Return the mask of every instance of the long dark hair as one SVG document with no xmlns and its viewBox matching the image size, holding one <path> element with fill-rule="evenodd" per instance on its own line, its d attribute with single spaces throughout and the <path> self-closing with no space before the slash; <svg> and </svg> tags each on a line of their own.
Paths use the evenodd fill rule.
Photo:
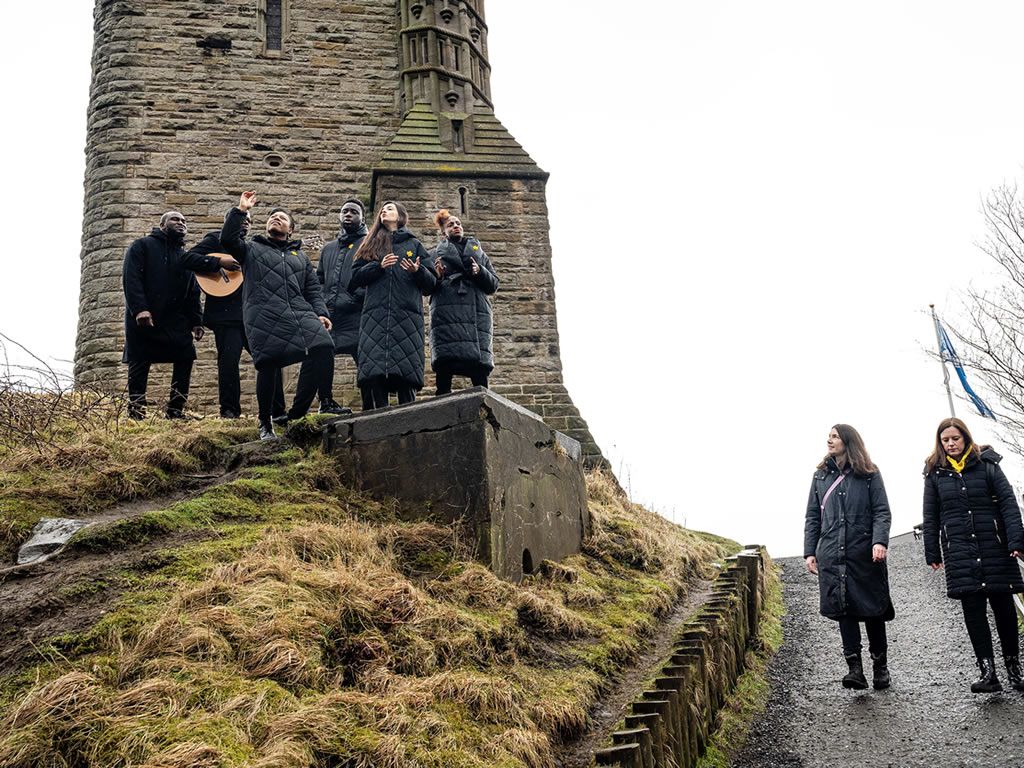
<svg viewBox="0 0 1024 768">
<path fill-rule="evenodd" d="M 384 207 L 390 204 L 395 206 L 399 214 L 398 225 L 399 230 L 408 224 L 408 214 L 406 208 L 400 203 L 393 201 L 385 201 L 376 212 L 375 221 L 369 233 L 355 253 L 354 260 L 363 260 L 380 262 L 385 255 L 390 251 L 392 244 L 389 230 L 384 226 L 381 220 L 381 214 Z"/>
<path fill-rule="evenodd" d="M 980 446 L 975 446 L 973 438 L 966 424 L 958 418 L 952 417 L 941 420 L 936 430 L 933 451 L 927 458 L 925 462 L 924 474 L 927 475 L 938 467 L 944 465 L 947 454 L 941 442 L 940 436 L 942 432 L 951 427 L 957 429 L 964 439 L 964 456 L 973 445 L 975 454 L 979 454 L 988 448 L 988 445 Z"/>
<path fill-rule="evenodd" d="M 855 428 L 847 424 L 836 424 L 831 428 L 836 431 L 845 446 L 846 458 L 847 463 L 857 475 L 869 475 L 879 471 L 872 461 L 868 453 L 862 438 Z M 831 455 L 827 454 L 816 468 L 824 470 Z"/>
</svg>

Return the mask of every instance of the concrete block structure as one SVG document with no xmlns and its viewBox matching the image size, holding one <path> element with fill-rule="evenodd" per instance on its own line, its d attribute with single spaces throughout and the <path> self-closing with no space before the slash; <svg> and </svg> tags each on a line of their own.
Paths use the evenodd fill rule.
<svg viewBox="0 0 1024 768">
<path fill-rule="evenodd" d="M 242 189 L 256 189 L 263 203 L 254 211 L 257 231 L 271 206 L 283 205 L 295 213 L 299 235 L 336 235 L 338 207 L 347 196 L 358 195 L 370 204 L 396 198 L 410 209 L 410 226 L 430 248 L 436 240 L 429 218 L 442 206 L 455 211 L 486 247 L 503 285 L 494 299 L 496 365 L 491 389 L 540 415 L 548 425 L 578 440 L 589 463 L 601 463 L 601 453 L 563 384 L 545 189 L 547 176 L 496 117 L 491 96 L 488 33 L 483 0 L 95 0 L 92 85 L 89 114 L 76 378 L 83 383 L 124 386 L 121 266 L 126 246 L 148 232 L 165 210 L 178 208 L 190 219 L 190 243 L 217 228 Z M 216 398 L 216 366 L 212 340 L 201 342 L 192 405 L 211 410 Z M 350 406 L 358 401 L 352 361 L 340 360 L 337 388 Z M 251 409 L 255 376 L 243 357 L 243 390 Z M 150 391 L 163 392 L 166 381 L 154 374 Z"/>
<path fill-rule="evenodd" d="M 476 556 L 501 578 L 516 581 L 535 572 L 543 560 L 557 561 L 580 550 L 590 524 L 580 443 L 552 430 L 536 414 L 482 388 L 472 388 L 430 400 L 341 419 L 327 426 L 325 449 L 337 462 L 348 485 L 381 498 L 397 500 L 406 516 L 446 524 L 462 524 L 475 546 Z"/>
</svg>

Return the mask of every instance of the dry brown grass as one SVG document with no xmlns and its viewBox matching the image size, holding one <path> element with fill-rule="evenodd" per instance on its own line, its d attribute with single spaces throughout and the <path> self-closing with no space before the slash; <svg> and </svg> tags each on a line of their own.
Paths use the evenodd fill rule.
<svg viewBox="0 0 1024 768">
<path fill-rule="evenodd" d="M 163 615 L 145 629 L 115 622 L 98 652 L 51 666 L 0 718 L 0 765 L 22 768 L 39 765 L 186 766 L 293 768 L 332 765 L 404 768 L 552 768 L 552 744 L 587 727 L 589 712 L 616 669 L 638 653 L 643 638 L 686 592 L 688 581 L 722 552 L 715 546 L 626 501 L 605 476 L 589 477 L 594 533 L 582 555 L 548 565 L 521 585 L 510 585 L 467 557 L 457 532 L 425 524 L 375 523 L 336 513 L 267 529 L 260 542 L 235 562 L 213 568 L 196 583 L 170 587 Z M 435 570 L 426 578 L 424 563 Z"/>
</svg>

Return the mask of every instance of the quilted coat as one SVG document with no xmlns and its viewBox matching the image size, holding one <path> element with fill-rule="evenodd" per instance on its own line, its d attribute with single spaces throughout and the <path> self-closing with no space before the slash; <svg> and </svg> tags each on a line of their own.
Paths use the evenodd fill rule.
<svg viewBox="0 0 1024 768">
<path fill-rule="evenodd" d="M 368 233 L 364 226 L 354 233 L 340 232 L 338 237 L 323 248 L 317 267 L 317 276 L 324 289 L 325 300 L 333 326 L 331 333 L 334 343 L 336 354 L 355 354 L 358 346 L 360 319 L 366 290 L 362 288 L 350 293 L 348 287 L 353 267 L 353 256 Z"/>
<path fill-rule="evenodd" d="M 962 473 L 956 473 L 948 463 L 940 464 L 925 476 L 923 529 L 926 563 L 944 563 L 948 597 L 958 598 L 977 593 L 1024 593 L 1024 583 L 1017 560 L 1010 557 L 1010 551 L 1024 551 L 1024 528 L 1013 489 L 999 465 L 1001 456 L 986 446 L 979 454 L 972 450 Z"/>
<path fill-rule="evenodd" d="M 183 244 L 172 240 L 158 227 L 148 236 L 135 240 L 126 251 L 123 267 L 123 286 L 126 300 L 124 362 L 168 363 L 196 359 L 191 329 L 202 324 L 198 286 L 192 273 L 182 269 Z M 143 310 L 152 313 L 154 323 L 152 327 L 139 326 L 134 317 Z"/>
<path fill-rule="evenodd" d="M 464 237 L 460 243 L 442 239 L 435 251 L 435 258 L 440 258 L 444 267 L 444 276 L 437 283 L 430 299 L 431 323 L 431 365 L 467 363 L 491 370 L 494 366 L 492 341 L 493 331 L 493 318 L 491 304 L 487 297 L 497 292 L 499 281 L 490 261 L 477 238 Z M 480 266 L 479 274 L 473 276 L 470 258 Z"/>
<path fill-rule="evenodd" d="M 423 298 L 435 288 L 436 278 L 430 257 L 423 245 L 404 227 L 392 234 L 392 249 L 397 256 L 421 260 L 420 269 L 414 273 L 406 272 L 397 264 L 386 270 L 377 261 L 355 260 L 348 288 L 350 292 L 365 286 L 366 292 L 360 323 L 357 379 L 360 384 L 374 377 L 398 377 L 417 390 L 424 385 L 424 331 Z"/>
<path fill-rule="evenodd" d="M 830 488 L 839 476 L 839 468 L 831 457 L 823 469 L 817 470 L 813 477 L 806 511 L 804 551 L 805 558 L 812 555 L 817 558 L 819 573 L 820 613 L 828 618 L 837 619 L 847 617 L 859 619 L 881 617 L 888 621 L 895 617 L 890 597 L 886 561 L 872 562 L 872 551 L 875 543 L 888 547 L 891 515 L 886 493 L 880 474 L 859 475 L 850 471 L 829 496 L 822 511 L 821 504 Z"/>
<path fill-rule="evenodd" d="M 234 256 L 241 264 L 244 276 L 243 291 L 243 320 L 251 354 L 256 368 L 281 367 L 303 361 L 314 348 L 333 347 L 333 340 L 318 318 L 329 316 L 320 285 L 310 260 L 301 250 L 301 241 L 274 241 L 259 234 L 246 242 L 240 237 L 244 214 L 235 207 L 227 217 L 221 235 L 221 242 L 226 252 Z"/>
</svg>

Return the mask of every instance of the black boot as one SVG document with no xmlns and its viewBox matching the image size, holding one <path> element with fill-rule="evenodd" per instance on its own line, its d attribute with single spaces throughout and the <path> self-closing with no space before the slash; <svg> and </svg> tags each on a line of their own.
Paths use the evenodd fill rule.
<svg viewBox="0 0 1024 768">
<path fill-rule="evenodd" d="M 863 669 L 862 661 L 860 653 L 853 653 L 845 656 L 849 669 L 849 673 L 843 677 L 842 684 L 844 688 L 859 690 L 867 689 L 868 685 Z"/>
<path fill-rule="evenodd" d="M 1022 680 L 1022 670 L 1019 656 L 1008 656 L 1004 658 L 1009 683 L 1014 690 L 1024 692 L 1024 680 Z"/>
<path fill-rule="evenodd" d="M 971 686 L 972 693 L 988 693 L 1001 691 L 1002 687 L 997 677 L 993 658 L 983 658 L 978 660 L 978 665 L 982 675 Z"/>
<path fill-rule="evenodd" d="M 261 421 L 259 423 L 259 439 L 263 441 L 276 439 L 273 423 L 269 421 Z"/>
<path fill-rule="evenodd" d="M 877 655 L 872 653 L 871 656 L 873 667 L 873 689 L 880 690 L 890 687 L 891 680 L 887 664 L 887 653 L 884 652 Z"/>
</svg>

